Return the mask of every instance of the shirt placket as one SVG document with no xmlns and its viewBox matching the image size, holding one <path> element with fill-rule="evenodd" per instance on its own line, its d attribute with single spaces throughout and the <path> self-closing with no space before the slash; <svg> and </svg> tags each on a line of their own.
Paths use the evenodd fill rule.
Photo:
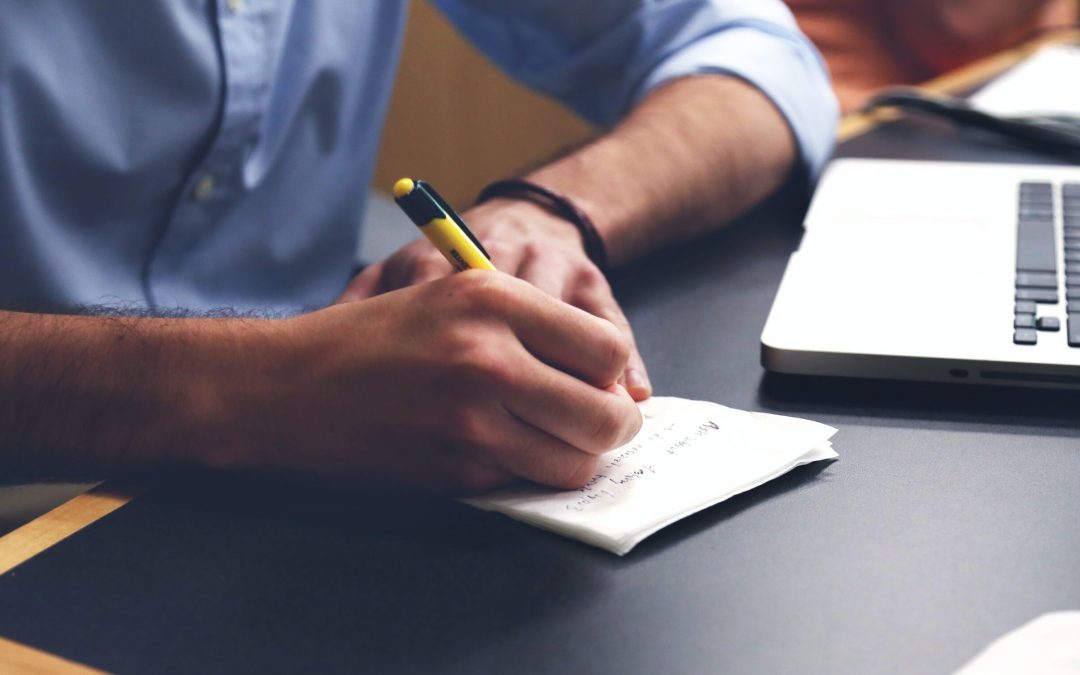
<svg viewBox="0 0 1080 675">
<path fill-rule="evenodd" d="M 174 304 L 161 289 L 167 288 L 196 244 L 211 235 L 229 203 L 239 198 L 244 192 L 243 172 L 245 159 L 258 140 L 258 133 L 268 102 L 273 44 L 268 35 L 274 0 L 215 0 L 217 29 L 222 64 L 223 98 L 219 124 L 210 146 L 187 178 L 181 196 L 171 214 L 158 246 L 151 254 L 144 283 L 148 303 L 151 307 L 170 306 Z"/>
</svg>

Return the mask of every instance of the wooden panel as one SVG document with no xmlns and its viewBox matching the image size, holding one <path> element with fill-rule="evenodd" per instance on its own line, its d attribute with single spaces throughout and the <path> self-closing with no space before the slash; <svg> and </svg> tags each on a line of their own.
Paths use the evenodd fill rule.
<svg viewBox="0 0 1080 675">
<path fill-rule="evenodd" d="M 0 672 L 9 673 L 22 673 L 28 675 L 43 675 L 49 673 L 70 673 L 76 675 L 88 675 L 102 672 L 23 645 L 0 637 Z"/>
<path fill-rule="evenodd" d="M 524 89 L 494 67 L 468 43 L 426 2 L 413 2 L 405 39 L 404 50 L 375 174 L 375 188 L 387 193 L 397 177 L 412 175 L 431 181 L 454 206 L 463 208 L 489 182 L 521 171 L 589 138 L 592 127 L 551 100 Z"/>
<path fill-rule="evenodd" d="M 0 538 L 0 575 L 7 572 L 90 524 L 114 511 L 130 501 L 134 491 L 111 482 L 80 495 Z"/>
</svg>

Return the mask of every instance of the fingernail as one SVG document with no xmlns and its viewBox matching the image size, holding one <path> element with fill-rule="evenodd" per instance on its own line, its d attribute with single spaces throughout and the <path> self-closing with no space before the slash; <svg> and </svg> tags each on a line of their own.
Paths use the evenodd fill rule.
<svg viewBox="0 0 1080 675">
<path fill-rule="evenodd" d="M 625 373 L 626 387 L 634 393 L 638 393 L 651 394 L 651 385 L 646 375 L 643 371 L 632 368 L 628 368 Z"/>
</svg>

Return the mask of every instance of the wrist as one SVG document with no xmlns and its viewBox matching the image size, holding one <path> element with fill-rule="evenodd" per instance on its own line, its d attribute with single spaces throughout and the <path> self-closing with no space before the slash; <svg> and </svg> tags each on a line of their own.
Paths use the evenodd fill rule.
<svg viewBox="0 0 1080 675">
<path fill-rule="evenodd" d="M 290 334 L 291 320 L 206 319 L 197 321 L 185 332 L 182 361 L 173 364 L 180 378 L 177 387 L 180 410 L 165 459 L 168 463 L 191 464 L 216 469 L 232 470 L 255 468 L 267 444 L 272 442 L 274 425 L 274 397 L 284 384 L 283 372 L 289 365 Z"/>
</svg>

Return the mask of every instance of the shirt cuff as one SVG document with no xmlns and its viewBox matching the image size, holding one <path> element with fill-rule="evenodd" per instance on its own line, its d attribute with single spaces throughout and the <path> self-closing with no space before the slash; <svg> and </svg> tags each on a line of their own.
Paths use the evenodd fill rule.
<svg viewBox="0 0 1080 675">
<path fill-rule="evenodd" d="M 734 27 L 698 40 L 668 57 L 650 72 L 637 91 L 635 102 L 660 85 L 675 79 L 692 75 L 714 73 L 738 77 L 762 91 L 783 115 L 795 139 L 801 163 L 812 182 L 819 176 L 834 147 L 838 117 L 838 107 L 824 63 L 815 48 L 803 39 L 789 34 L 779 34 L 774 25 L 749 25 Z"/>
</svg>

